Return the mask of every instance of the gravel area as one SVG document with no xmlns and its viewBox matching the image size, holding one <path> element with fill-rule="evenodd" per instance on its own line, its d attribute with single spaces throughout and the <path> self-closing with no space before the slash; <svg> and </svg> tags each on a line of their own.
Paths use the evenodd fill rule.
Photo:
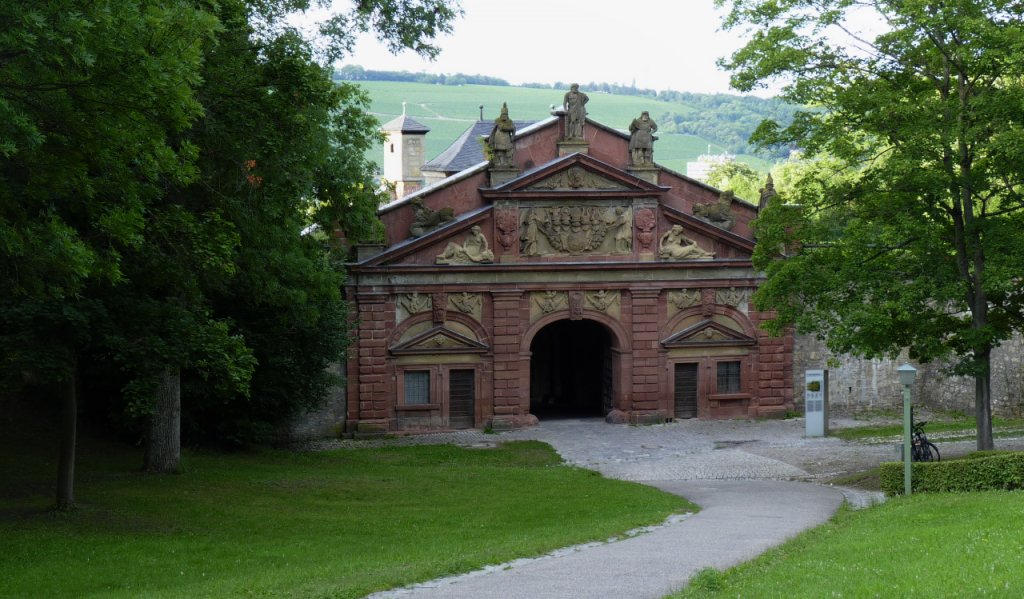
<svg viewBox="0 0 1024 599">
<path fill-rule="evenodd" d="M 827 484 L 839 477 L 873 468 L 880 463 L 897 459 L 896 440 L 872 443 L 847 441 L 834 437 L 806 437 L 804 419 L 757 421 L 733 420 L 688 420 L 649 426 L 609 425 L 599 418 L 550 420 L 531 428 L 488 435 L 480 430 L 457 431 L 361 440 L 324 440 L 304 444 L 299 448 L 308 450 L 448 443 L 468 447 L 490 447 L 506 440 L 538 440 L 551 444 L 568 463 L 601 472 L 607 477 L 635 481 L 739 480 L 784 480 L 813 482 Z M 966 454 L 975 448 L 974 440 L 948 441 L 935 439 L 944 458 Z M 883 500 L 880 494 L 843 488 L 852 505 L 866 505 Z M 997 448 L 1024 449 L 1024 437 L 996 440 Z M 830 429 L 863 425 L 864 421 L 836 418 L 830 422 Z"/>
<path fill-rule="evenodd" d="M 674 520 L 631 537 L 567 548 L 540 558 L 518 560 L 467 574 L 422 583 L 373 595 L 374 599 L 444 599 L 498 597 L 503 599 L 599 597 L 657 598 L 681 587 L 701 568 L 725 569 L 750 558 L 804 530 L 827 520 L 843 500 L 857 508 L 885 501 L 881 493 L 829 485 L 836 477 L 865 470 L 896 458 L 895 440 L 876 443 L 844 441 L 835 437 L 805 438 L 803 419 L 776 421 L 710 421 L 692 420 L 649 426 L 608 425 L 601 419 L 547 420 L 532 428 L 496 434 L 463 431 L 369 440 L 331 440 L 305 445 L 306 450 L 448 443 L 469 447 L 491 447 L 503 441 L 535 439 L 551 444 L 569 464 L 596 470 L 609 477 L 645 483 L 686 497 L 701 506 L 701 512 Z M 941 442 L 944 457 L 960 455 L 973 449 L 974 441 Z M 996 439 L 998 448 L 1024 448 L 1024 439 Z M 831 428 L 864 424 L 836 419 Z"/>
</svg>

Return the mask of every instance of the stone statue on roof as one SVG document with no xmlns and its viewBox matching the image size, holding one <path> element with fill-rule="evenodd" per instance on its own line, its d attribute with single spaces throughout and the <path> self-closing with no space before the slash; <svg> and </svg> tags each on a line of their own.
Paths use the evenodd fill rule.
<svg viewBox="0 0 1024 599">
<path fill-rule="evenodd" d="M 441 225 L 454 220 L 454 213 L 452 208 L 447 206 L 435 211 L 426 207 L 421 198 L 413 198 L 410 203 L 414 212 L 413 221 L 409 229 L 411 237 L 419 237 L 423 235 L 427 232 Z"/>
<path fill-rule="evenodd" d="M 514 168 L 514 152 L 515 126 L 508 114 L 507 103 L 503 103 L 500 115 L 496 120 L 487 141 L 492 166 L 498 168 Z"/>
<path fill-rule="evenodd" d="M 487 240 L 479 226 L 473 226 L 467 239 L 460 245 L 453 242 L 449 242 L 442 254 L 438 255 L 435 260 L 437 264 L 462 264 L 489 263 L 493 262 L 494 256 L 493 252 L 489 249 Z"/>
<path fill-rule="evenodd" d="M 634 166 L 653 165 L 653 143 L 657 138 L 653 135 L 657 130 L 657 124 L 649 115 L 649 111 L 643 111 L 640 117 L 633 119 L 629 127 L 630 135 L 629 149 L 631 162 Z"/>
<path fill-rule="evenodd" d="M 687 260 L 706 259 L 714 257 L 714 253 L 705 251 L 697 245 L 696 241 L 685 236 L 682 226 L 678 225 L 674 225 L 670 230 L 663 235 L 660 241 L 659 252 L 660 257 L 665 260 Z"/>
<path fill-rule="evenodd" d="M 579 90 L 579 84 L 572 83 L 569 91 L 563 96 L 563 107 L 566 111 L 565 122 L 565 139 L 583 139 L 583 129 L 587 114 L 585 106 L 589 99 L 587 95 Z"/>
</svg>

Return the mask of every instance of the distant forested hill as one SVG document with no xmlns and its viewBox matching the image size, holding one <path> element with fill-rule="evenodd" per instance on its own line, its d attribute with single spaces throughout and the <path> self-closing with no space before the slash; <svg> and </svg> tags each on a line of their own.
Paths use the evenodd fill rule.
<svg viewBox="0 0 1024 599">
<path fill-rule="evenodd" d="M 754 152 L 755 148 L 748 143 L 749 138 L 761 122 L 767 119 L 775 120 L 785 127 L 792 121 L 796 108 L 780 100 L 725 94 L 701 94 L 685 92 L 665 91 L 657 93 L 657 99 L 672 103 L 681 103 L 698 109 L 684 113 L 666 112 L 656 116 L 661 131 L 693 135 L 709 139 L 725 147 L 732 153 L 741 154 Z M 792 148 L 775 148 L 766 155 L 773 159 L 785 159 Z"/>
<path fill-rule="evenodd" d="M 739 159 L 764 172 L 772 162 L 788 157 L 789 147 L 759 152 L 746 141 L 763 119 L 770 118 L 788 125 L 796 108 L 778 100 L 725 94 L 701 94 L 668 90 L 660 91 L 603 83 L 590 82 L 580 87 L 592 96 L 587 108 L 592 119 L 625 130 L 630 120 L 647 109 L 659 124 L 656 160 L 667 167 L 685 173 L 685 164 L 708 152 L 736 154 Z M 561 81 L 551 84 L 533 83 L 513 87 L 506 80 L 481 75 L 416 73 L 368 70 L 355 65 L 349 65 L 335 71 L 335 80 L 357 82 L 367 90 L 373 101 L 373 111 L 383 123 L 402 113 L 402 102 L 407 102 L 407 113 L 433 129 L 426 139 L 428 159 L 440 152 L 479 117 L 479 107 L 483 104 L 485 121 L 495 117 L 502 102 L 507 102 L 513 119 L 537 120 L 547 117 L 553 104 L 559 104 L 568 84 Z"/>
</svg>

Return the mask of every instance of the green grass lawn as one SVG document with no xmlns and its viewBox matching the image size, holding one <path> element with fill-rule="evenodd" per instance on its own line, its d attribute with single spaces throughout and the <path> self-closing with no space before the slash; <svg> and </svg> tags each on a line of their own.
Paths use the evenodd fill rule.
<svg viewBox="0 0 1024 599">
<path fill-rule="evenodd" d="M 901 437 L 903 433 L 902 415 L 898 415 L 900 422 L 891 424 L 869 425 L 831 430 L 830 435 L 846 440 L 876 440 L 880 442 L 890 442 L 892 438 Z M 977 431 L 976 421 L 973 417 L 963 416 L 945 417 L 940 419 L 929 421 L 924 430 L 929 436 L 940 432 L 945 437 L 952 436 L 958 438 L 971 438 L 976 437 Z M 1024 419 L 1013 419 L 994 417 L 993 422 L 994 435 L 1005 434 L 1019 435 L 1020 431 L 1024 430 Z"/>
<path fill-rule="evenodd" d="M 662 520 L 671 513 L 694 509 L 680 498 L 640 485 L 606 479 L 593 472 L 565 466 L 549 446 L 535 442 L 510 443 L 495 449 L 466 449 L 444 446 L 344 450 L 303 454 L 272 450 L 232 454 L 188 452 L 184 475 L 148 476 L 137 472 L 142 457 L 136 449 L 87 439 L 82 443 L 76 497 L 81 507 L 70 513 L 50 513 L 56 446 L 39 445 L 38 455 L 19 455 L 19 446 L 9 439 L 0 443 L 0 597 L 359 597 L 368 593 L 609 536 Z"/>
<path fill-rule="evenodd" d="M 748 597 L 752 598 L 835 597 L 1024 597 L 1024 497 L 1023 492 L 986 492 L 963 494 L 921 494 L 892 500 L 882 505 L 859 511 L 842 510 L 831 522 L 810 531 L 748 563 L 721 573 L 711 570 L 702 572 L 675 598 Z"/>
</svg>

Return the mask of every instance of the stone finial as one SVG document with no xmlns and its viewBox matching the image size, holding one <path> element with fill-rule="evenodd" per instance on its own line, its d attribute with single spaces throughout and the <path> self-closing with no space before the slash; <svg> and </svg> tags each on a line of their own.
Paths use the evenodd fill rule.
<svg viewBox="0 0 1024 599">
<path fill-rule="evenodd" d="M 774 185 L 773 179 L 770 173 L 769 173 L 766 179 L 765 186 L 758 191 L 760 195 L 758 209 L 759 212 L 765 209 L 769 203 L 771 199 L 777 195 Z"/>
</svg>

